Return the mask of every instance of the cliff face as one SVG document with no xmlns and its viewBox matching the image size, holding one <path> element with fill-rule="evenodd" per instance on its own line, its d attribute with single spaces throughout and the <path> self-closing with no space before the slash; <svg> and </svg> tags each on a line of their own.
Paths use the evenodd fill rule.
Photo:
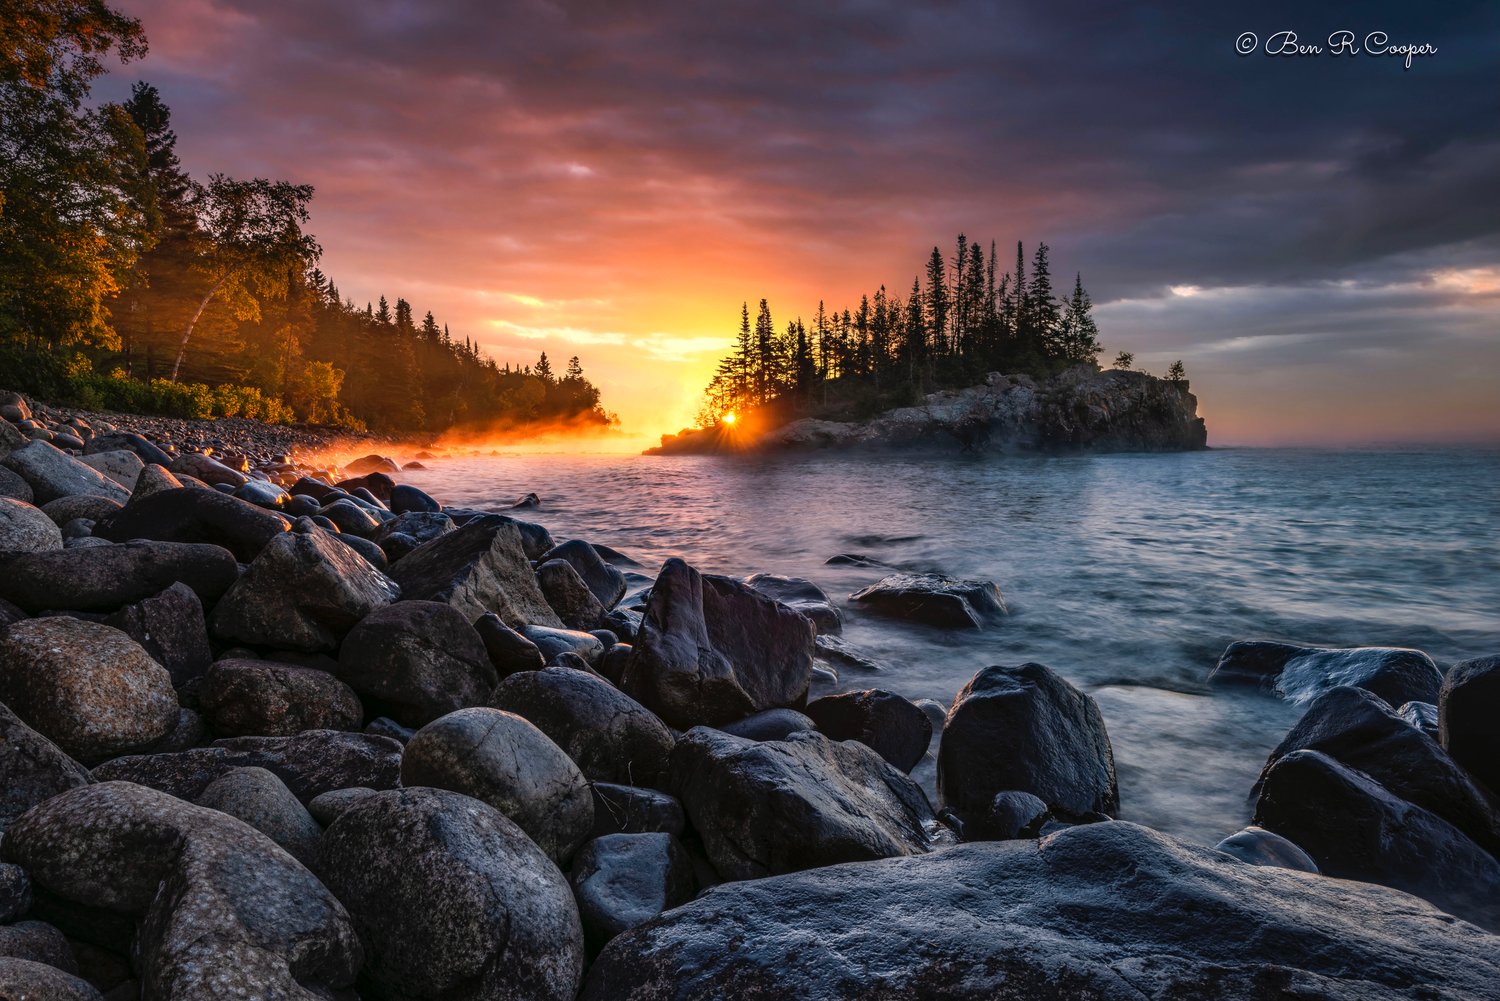
<svg viewBox="0 0 1500 1001">
<path fill-rule="evenodd" d="M 661 447 L 648 450 L 648 454 L 680 454 L 724 451 L 945 445 L 956 450 L 1039 451 L 1175 451 L 1207 448 L 1205 423 L 1196 414 L 1196 399 L 1185 383 L 1175 384 L 1142 373 L 1075 367 L 1048 381 L 991 372 L 983 385 L 929 394 L 919 405 L 891 410 L 868 421 L 847 423 L 808 418 L 794 420 L 754 436 L 733 441 L 715 429 L 665 436 Z"/>
</svg>

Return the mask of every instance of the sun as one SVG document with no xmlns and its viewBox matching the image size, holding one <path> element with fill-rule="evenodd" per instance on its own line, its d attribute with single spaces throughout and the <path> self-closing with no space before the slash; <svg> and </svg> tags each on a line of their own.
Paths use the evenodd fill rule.
<svg viewBox="0 0 1500 1001">
<path fill-rule="evenodd" d="M 734 425 L 737 420 L 737 415 L 732 412 L 728 412 L 722 415 L 721 420 L 725 425 Z"/>
</svg>

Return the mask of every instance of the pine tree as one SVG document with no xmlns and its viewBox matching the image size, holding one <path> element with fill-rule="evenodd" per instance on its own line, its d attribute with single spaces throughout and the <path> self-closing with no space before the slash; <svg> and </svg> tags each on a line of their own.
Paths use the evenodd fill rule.
<svg viewBox="0 0 1500 1001">
<path fill-rule="evenodd" d="M 1060 328 L 1060 341 L 1064 357 L 1072 363 L 1095 363 L 1096 356 L 1103 350 L 1098 339 L 1098 328 L 1091 314 L 1092 306 L 1091 299 L 1081 283 L 1081 272 L 1075 275 L 1075 288 L 1066 305 Z"/>
<path fill-rule="evenodd" d="M 760 405 L 766 403 L 772 396 L 775 367 L 775 331 L 767 300 L 761 298 L 754 333 L 754 366 L 751 379 L 755 404 Z"/>
<path fill-rule="evenodd" d="M 929 261 L 927 271 L 927 304 L 926 319 L 931 350 L 934 355 L 941 355 L 946 352 L 945 333 L 950 309 L 943 257 L 939 249 L 934 245 Z"/>
<path fill-rule="evenodd" d="M 1169 367 L 1166 374 L 1166 380 L 1175 385 L 1184 385 L 1188 382 L 1184 366 L 1181 360 L 1176 360 Z"/>
<path fill-rule="evenodd" d="M 1037 345 L 1047 355 L 1055 356 L 1060 354 L 1056 342 L 1059 313 L 1050 278 L 1049 247 L 1044 243 L 1039 243 L 1033 257 L 1031 278 L 1027 290 L 1028 326 Z"/>
<path fill-rule="evenodd" d="M 379 299 L 379 304 L 375 314 L 375 318 L 377 322 L 383 325 L 390 325 L 392 321 L 392 314 L 386 298 L 383 294 Z"/>
<path fill-rule="evenodd" d="M 1025 262 L 1022 242 L 1018 240 L 1015 269 L 1011 276 L 1011 289 L 1010 310 L 1012 326 L 1011 334 L 1020 341 L 1029 335 L 1029 307 L 1026 294 L 1027 290 L 1025 275 Z"/>
</svg>

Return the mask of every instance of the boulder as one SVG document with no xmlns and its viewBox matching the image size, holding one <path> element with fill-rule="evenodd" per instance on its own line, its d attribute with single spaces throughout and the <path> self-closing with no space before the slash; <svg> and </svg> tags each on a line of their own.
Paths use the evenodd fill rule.
<svg viewBox="0 0 1500 1001">
<path fill-rule="evenodd" d="M 4 832 L 13 820 L 37 804 L 66 791 L 93 782 L 90 773 L 44 736 L 31 728 L 4 704 L 0 704 L 0 835 Z"/>
<path fill-rule="evenodd" d="M 474 620 L 473 627 L 480 637 L 490 661 L 500 680 L 518 672 L 539 670 L 546 664 L 546 659 L 537 645 L 525 636 L 510 628 L 495 613 L 487 613 Z"/>
<path fill-rule="evenodd" d="M 1249 826 L 1224 839 L 1215 846 L 1215 850 L 1223 852 L 1249 864 L 1271 866 L 1313 873 L 1319 872 L 1317 865 L 1307 853 L 1286 838 L 1256 826 Z"/>
<path fill-rule="evenodd" d="M 566 753 L 530 722 L 512 713 L 486 708 L 473 708 L 456 711 L 422 728 L 406 746 L 402 759 L 401 781 L 404 786 L 430 786 L 462 793 L 490 804 L 519 826 L 553 860 L 561 865 L 573 854 L 593 825 L 592 800 L 586 780 Z"/>
<path fill-rule="evenodd" d="M 28 483 L 16 473 L 7 467 L 0 465 L 0 497 L 8 498 L 31 504 L 35 499 L 34 493 Z"/>
<path fill-rule="evenodd" d="M 416 732 L 414 728 L 405 726 L 387 717 L 382 716 L 371 720 L 364 728 L 364 732 L 389 737 L 396 740 L 403 745 L 409 742 Z"/>
<path fill-rule="evenodd" d="M 72 949 L 63 933 L 53 926 L 40 921 L 28 920 L 0 926 L 0 963 L 7 959 L 19 959 L 45 964 L 67 973 L 78 974 L 78 968 Z M 0 994 L 0 998 L 9 999 L 10 995 Z"/>
<path fill-rule="evenodd" d="M 21 555 L 0 564 L 0 596 L 33 614 L 48 609 L 69 609 L 88 612 L 110 612 L 151 597 L 180 581 L 189 587 L 208 605 L 219 599 L 238 578 L 238 567 L 231 553 L 217 546 L 154 542 L 135 542 Z"/>
<path fill-rule="evenodd" d="M 248 480 L 244 473 L 201 453 L 189 452 L 176 457 L 168 467 L 171 472 L 180 476 L 185 474 L 210 485 L 222 485 L 233 489 L 243 485 Z"/>
<path fill-rule="evenodd" d="M 746 584 L 757 591 L 803 614 L 813 622 L 818 634 L 839 634 L 842 630 L 842 615 L 827 594 L 819 587 L 809 580 L 763 573 L 758 573 L 745 578 Z"/>
<path fill-rule="evenodd" d="M 589 840 L 611 834 L 634 834 L 660 832 L 680 837 L 686 829 L 686 818 L 680 802 L 673 796 L 656 790 L 602 782 L 592 782 L 591 788 L 594 810 L 594 824 L 588 836 Z"/>
<path fill-rule="evenodd" d="M 850 599 L 879 614 L 945 628 L 979 628 L 1007 612 L 999 588 L 991 581 L 959 580 L 936 574 L 897 573 L 890 575 L 850 595 Z"/>
<path fill-rule="evenodd" d="M 1270 690 L 1291 703 L 1307 703 L 1336 686 L 1354 686 L 1371 692 L 1396 707 L 1410 701 L 1435 702 L 1444 677 L 1429 656 L 1417 650 L 1386 647 L 1325 648 L 1305 647 L 1269 641 L 1239 641 L 1227 647 L 1208 680 L 1220 684 L 1252 684 Z"/>
<path fill-rule="evenodd" d="M 86 455 L 119 450 L 127 450 L 139 457 L 144 465 L 155 464 L 162 467 L 170 465 L 173 457 L 140 434 L 124 431 L 113 431 L 95 434 L 84 447 Z"/>
<path fill-rule="evenodd" d="M 373 453 L 363 457 L 355 459 L 345 465 L 345 469 L 348 473 L 359 475 L 375 472 L 391 473 L 400 471 L 399 464 L 388 458 Z"/>
<path fill-rule="evenodd" d="M 234 768 L 210 783 L 196 801 L 198 805 L 235 817 L 264 834 L 304 865 L 312 869 L 316 864 L 321 828 L 309 812 L 276 775 L 262 767 Z"/>
<path fill-rule="evenodd" d="M 758 742 L 729 735 L 707 727 L 696 727 L 679 739 L 671 757 L 671 782 L 716 871 L 725 879 L 756 879 L 774 874 L 846 862 L 924 853 L 932 848 L 936 827 L 931 809 L 920 788 L 871 749 L 857 742 L 833 742 L 814 732 L 799 732 L 784 741 Z"/>
<path fill-rule="evenodd" d="M 1115 816 L 1119 809 L 1119 797 L 1111 744 L 1096 702 L 1042 664 L 1029 663 L 1014 667 L 991 666 L 980 671 L 956 695 L 945 724 L 937 762 L 937 789 L 940 806 L 953 808 L 960 816 L 988 810 L 997 793 L 1008 790 L 1028 791 L 1042 800 L 1061 818 L 1085 819 L 1097 814 Z"/>
<path fill-rule="evenodd" d="M 414 486 L 407 484 L 397 484 L 392 488 L 389 502 L 391 510 L 399 515 L 414 512 L 441 512 L 442 505 L 425 492 Z"/>
<path fill-rule="evenodd" d="M 1279 758 L 1264 775 L 1252 823 L 1291 840 L 1310 856 L 1325 875 L 1395 887 L 1421 897 L 1451 913 L 1493 931 L 1500 930 L 1500 863 L 1447 821 L 1392 794 L 1374 780 L 1317 751 L 1298 750 Z"/>
<path fill-rule="evenodd" d="M 134 498 L 123 508 L 98 521 L 93 534 L 119 543 L 134 539 L 215 544 L 230 550 L 242 563 L 254 560 L 269 542 L 288 532 L 288 523 L 282 516 L 230 495 L 214 491 L 183 487 L 154 492 L 142 498 Z"/>
<path fill-rule="evenodd" d="M 374 568 L 384 574 L 388 571 L 390 561 L 385 552 L 380 546 L 370 540 L 353 535 L 340 533 L 331 535 L 334 539 L 351 549 Z"/>
<path fill-rule="evenodd" d="M 1276 868 L 1252 866 L 1133 824 L 1107 823 L 1073 827 L 1046 839 L 970 844 L 927 855 L 839 866 L 714 888 L 693 901 L 614 939 L 590 969 L 582 1001 L 646 1001 L 663 998 L 813 998 L 830 1001 L 898 998 L 1057 1001 L 1135 999 L 1355 998 L 1384 1001 L 1487 997 L 1500 979 L 1500 940 L 1397 891 Z"/>
<path fill-rule="evenodd" d="M 633 785 L 658 785 L 665 771 L 674 742 L 672 734 L 657 716 L 595 674 L 559 667 L 510 675 L 494 690 L 488 705 L 526 718 L 566 752 L 588 780 Z"/>
<path fill-rule="evenodd" d="M 539 558 L 542 565 L 555 560 L 562 560 L 571 566 L 603 609 L 607 611 L 619 603 L 626 591 L 626 580 L 621 572 L 601 558 L 595 547 L 581 540 L 571 540 L 549 550 Z"/>
<path fill-rule="evenodd" d="M 22 867 L 9 864 L 0 864 L 0 924 L 9 924 L 27 912 L 31 906 L 32 898 L 30 879 Z M 0 827 L 1 834 L 4 827 Z"/>
<path fill-rule="evenodd" d="M 342 789 L 334 789 L 320 794 L 307 803 L 308 813 L 321 825 L 326 827 L 332 824 L 345 810 L 369 796 L 375 795 L 378 791 L 365 787 L 353 787 Z"/>
<path fill-rule="evenodd" d="M 1039 837 L 1048 823 L 1054 820 L 1047 804 L 1032 794 L 1015 790 L 1008 790 L 997 794 L 986 810 L 968 815 L 963 821 L 962 834 L 965 841 L 999 841 Z"/>
<path fill-rule="evenodd" d="M 932 738 L 932 724 L 924 712 L 907 699 L 884 690 L 871 689 L 826 696 L 809 703 L 806 712 L 823 734 L 834 740 L 856 740 L 873 748 L 884 758 L 904 772 L 910 772 L 925 754 Z"/>
<path fill-rule="evenodd" d="M 0 634 L 0 699 L 18 716 L 76 760 L 88 763 L 146 748 L 165 736 L 177 721 L 179 707 L 169 674 L 123 632 L 101 624 L 67 617 L 22 620 Z"/>
<path fill-rule="evenodd" d="M 80 457 L 78 461 L 98 471 L 121 485 L 128 490 L 133 490 L 145 464 L 134 451 L 123 449 L 92 451 Z"/>
<path fill-rule="evenodd" d="M 231 496 L 261 508 L 280 509 L 290 500 L 290 495 L 278 485 L 266 481 L 251 479 L 234 491 Z"/>
<path fill-rule="evenodd" d="M 530 623 L 559 628 L 563 625 L 543 597 L 522 546 L 521 535 L 513 522 L 495 514 L 471 519 L 460 528 L 424 544 L 399 560 L 391 570 L 406 599 L 438 601 L 454 605 L 470 623 L 487 612 L 493 612 L 514 629 Z"/>
<path fill-rule="evenodd" d="M 19 1001 L 104 1001 L 103 997 L 89 982 L 48 964 L 15 958 L 0 958 L 0 998 Z"/>
<path fill-rule="evenodd" d="M 577 854 L 570 876 L 589 953 L 595 954 L 612 938 L 690 900 L 697 889 L 691 858 L 675 838 L 665 833 L 611 834 L 588 842 Z"/>
<path fill-rule="evenodd" d="M 39 552 L 62 550 L 63 538 L 58 526 L 42 511 L 28 503 L 8 497 L 0 497 L 0 553 L 11 552 Z"/>
<path fill-rule="evenodd" d="M 1420 730 L 1433 739 L 1441 740 L 1440 716 L 1438 707 L 1434 703 L 1412 701 L 1403 704 L 1396 709 L 1397 715 L 1412 726 Z"/>
<path fill-rule="evenodd" d="M 780 707 L 800 708 L 805 704 L 811 676 L 814 628 L 806 617 L 729 578 L 703 575 L 680 559 L 668 559 L 653 586 L 647 609 L 621 680 L 621 688 L 674 727 L 685 728 L 701 724 L 716 725 L 736 720 L 764 709 Z"/>
<path fill-rule="evenodd" d="M 547 663 L 551 663 L 564 654 L 576 654 L 590 664 L 597 662 L 605 652 L 604 645 L 598 637 L 588 632 L 534 625 L 528 625 L 521 628 L 520 635 L 536 647 Z"/>
<path fill-rule="evenodd" d="M 81 494 L 103 497 L 123 503 L 129 498 L 129 490 L 100 472 L 44 441 L 35 440 L 11 452 L 0 461 L 23 478 L 32 489 L 36 503 L 40 505 L 62 497 Z"/>
<path fill-rule="evenodd" d="M 362 975 L 372 997 L 442 999 L 526 998 L 541 1001 L 572 1001 L 580 984 L 584 960 L 583 941 L 576 904 L 561 873 L 520 828 L 494 808 L 463 795 L 434 788 L 409 788 L 370 795 L 343 811 L 323 835 L 318 870 L 327 885 L 348 909 L 370 956 Z"/>
<path fill-rule="evenodd" d="M 367 508 L 347 496 L 324 506 L 318 513 L 333 523 L 340 532 L 367 538 L 372 537 L 381 525 L 380 520 Z"/>
<path fill-rule="evenodd" d="M 391 580 L 370 566 L 365 560 L 304 519 L 299 519 L 296 531 L 279 535 L 264 547 L 245 573 L 220 600 L 209 619 L 211 634 L 222 640 L 275 648 L 316 652 L 336 650 L 344 637 L 363 617 L 395 600 L 400 591 Z"/>
<path fill-rule="evenodd" d="M 95 524 L 121 510 L 123 506 L 118 502 L 109 498 L 93 495 L 80 494 L 58 498 L 42 505 L 41 510 L 57 525 L 61 527 L 80 520 Z"/>
<path fill-rule="evenodd" d="M 1500 655 L 1468 660 L 1454 665 L 1447 674 L 1438 697 L 1440 735 L 1442 744 L 1450 756 L 1493 792 L 1500 795 Z"/>
<path fill-rule="evenodd" d="M 784 740 L 793 733 L 817 730 L 816 724 L 806 714 L 790 709 L 779 708 L 760 711 L 742 719 L 714 727 L 722 732 L 735 736 L 758 741 Z"/>
<path fill-rule="evenodd" d="M 585 582 L 569 562 L 561 559 L 555 559 L 540 565 L 536 571 L 537 582 L 546 601 L 567 628 L 588 631 L 602 628 L 606 611 Z"/>
<path fill-rule="evenodd" d="M 208 669 L 212 659 L 202 601 L 187 584 L 175 583 L 158 594 L 120 609 L 105 619 L 105 623 L 126 633 L 171 675 L 174 686 L 179 687 L 202 675 Z"/>
<path fill-rule="evenodd" d="M 215 733 L 222 737 L 255 736 L 292 736 L 307 730 L 359 730 L 363 720 L 363 708 L 359 698 L 349 687 L 325 671 L 262 660 L 231 658 L 215 662 L 204 676 L 199 692 L 199 709 Z"/>
<path fill-rule="evenodd" d="M 372 537 L 373 541 L 385 548 L 387 540 L 393 535 L 401 534 L 412 538 L 419 544 L 428 542 L 454 531 L 456 527 L 450 517 L 437 511 L 413 511 L 400 514 L 379 526 Z"/>
<path fill-rule="evenodd" d="M 149 464 L 142 471 L 136 482 L 128 503 L 141 501 L 157 493 L 183 488 L 185 484 L 173 474 L 163 465 Z"/>
<path fill-rule="evenodd" d="M 500 679 L 477 632 L 454 606 L 433 601 L 401 601 L 369 613 L 345 638 L 339 654 L 339 676 L 377 711 L 407 726 L 421 726 L 457 709 L 484 704 Z"/>
<path fill-rule="evenodd" d="M 321 883 L 269 838 L 233 817 L 130 783 L 109 782 L 72 790 L 34 808 L 10 826 L 0 850 L 5 859 L 25 866 L 36 885 L 61 900 L 128 916 L 140 922 L 134 946 L 143 996 L 163 1001 L 230 997 L 277 998 L 327 997 L 352 986 L 364 956 L 347 912 Z"/>
</svg>

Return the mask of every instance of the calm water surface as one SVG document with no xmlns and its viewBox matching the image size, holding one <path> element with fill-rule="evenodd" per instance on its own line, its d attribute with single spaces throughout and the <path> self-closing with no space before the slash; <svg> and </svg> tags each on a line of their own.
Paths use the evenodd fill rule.
<svg viewBox="0 0 1500 1001">
<path fill-rule="evenodd" d="M 877 687 L 946 703 L 977 669 L 994 663 L 1044 662 L 1096 697 L 1104 713 L 1120 775 L 1123 816 L 1209 844 L 1245 823 L 1249 784 L 1299 710 L 1259 693 L 1208 689 L 1204 680 L 1225 645 L 1240 638 L 1273 638 L 1328 645 L 1389 644 L 1424 648 L 1440 663 L 1500 651 L 1500 450 L 1224 450 L 1205 452 L 1044 458 L 920 456 L 661 457 L 535 455 L 437 461 L 407 477 L 448 503 L 488 508 L 535 490 L 544 507 L 528 515 L 562 538 L 578 537 L 615 546 L 654 571 L 665 557 L 681 556 L 702 570 L 737 575 L 764 571 L 810 578 L 844 606 L 846 640 L 885 666 L 878 672 L 841 668 L 841 688 Z M 845 602 L 846 595 L 880 576 L 877 570 L 824 566 L 837 553 L 862 553 L 899 567 L 995 580 L 1012 611 L 1003 623 L 979 632 L 949 632 L 872 617 Z M 913 774 L 932 792 L 931 755 Z"/>
</svg>

